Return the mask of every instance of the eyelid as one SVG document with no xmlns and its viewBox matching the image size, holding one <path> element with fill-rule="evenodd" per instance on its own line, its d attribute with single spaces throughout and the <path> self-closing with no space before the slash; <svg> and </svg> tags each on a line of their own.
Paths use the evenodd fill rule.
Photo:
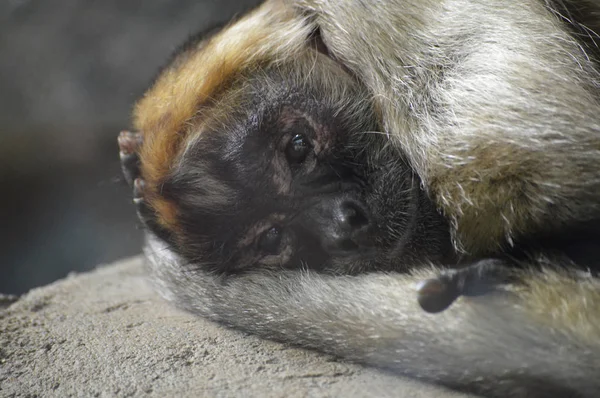
<svg viewBox="0 0 600 398">
<path fill-rule="evenodd" d="M 282 132 L 279 144 L 279 149 L 282 150 L 288 145 L 291 140 L 296 134 L 303 134 L 314 147 L 315 134 L 314 127 L 308 119 L 304 115 L 293 110 L 289 110 L 286 112 L 292 113 L 288 120 L 281 120 L 279 121 L 281 132 Z"/>
</svg>

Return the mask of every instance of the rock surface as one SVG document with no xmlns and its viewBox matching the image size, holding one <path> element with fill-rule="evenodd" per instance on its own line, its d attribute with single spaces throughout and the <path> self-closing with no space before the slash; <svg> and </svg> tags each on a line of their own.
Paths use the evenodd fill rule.
<svg viewBox="0 0 600 398">
<path fill-rule="evenodd" d="M 0 297 L 0 331 L 0 396 L 54 396 L 59 397 L 76 396 L 123 397 L 127 396 L 190 397 L 213 396 L 300 397 L 348 396 L 359 397 L 458 397 L 463 395 L 359 366 L 336 361 L 330 357 L 268 341 L 227 329 L 173 308 L 154 293 L 145 277 L 141 258 L 133 258 L 83 274 L 74 275 L 45 287 L 34 289 L 16 301 L 7 296 Z"/>
</svg>

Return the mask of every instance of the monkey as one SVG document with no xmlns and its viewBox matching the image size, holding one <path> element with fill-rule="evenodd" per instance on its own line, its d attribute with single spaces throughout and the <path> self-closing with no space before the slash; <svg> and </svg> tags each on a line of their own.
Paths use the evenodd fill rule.
<svg viewBox="0 0 600 398">
<path fill-rule="evenodd" d="M 577 2 L 524 1 L 490 12 L 499 3 L 494 0 L 407 3 L 402 0 L 392 0 L 368 7 L 359 1 L 300 0 L 290 2 L 313 15 L 325 45 L 333 57 L 338 59 L 371 89 L 386 130 L 395 132 L 390 136 L 404 150 L 433 199 L 451 222 L 456 247 L 477 256 L 492 254 L 524 238 L 557 232 L 576 222 L 584 223 L 598 218 L 600 182 L 596 160 L 600 154 L 600 129 L 597 116 L 599 75 L 597 65 L 567 29 L 558 27 L 556 2 L 568 10 L 587 7 L 598 16 L 600 5 L 585 1 Z M 382 48 L 393 49 L 389 55 L 377 50 Z M 479 214 L 486 214 L 486 223 L 479 222 Z M 547 96 L 550 85 L 554 95 Z M 529 55 L 534 45 L 535 57 Z"/>
<path fill-rule="evenodd" d="M 534 0 L 498 7 L 485 0 L 435 2 L 427 1 L 377 3 L 365 9 L 367 3 L 326 1 L 313 2 L 269 1 L 219 32 L 186 46 L 163 71 L 133 111 L 136 133 L 121 133 L 119 143 L 123 168 L 146 231 L 145 255 L 159 293 L 184 309 L 234 328 L 450 387 L 491 396 L 595 396 L 598 390 L 600 314 L 598 279 L 562 253 L 525 247 L 525 257 L 511 261 L 520 245 L 541 240 L 596 217 L 597 185 L 596 66 L 551 3 Z M 505 59 L 487 60 L 486 45 L 514 55 L 517 67 Z"/>
</svg>

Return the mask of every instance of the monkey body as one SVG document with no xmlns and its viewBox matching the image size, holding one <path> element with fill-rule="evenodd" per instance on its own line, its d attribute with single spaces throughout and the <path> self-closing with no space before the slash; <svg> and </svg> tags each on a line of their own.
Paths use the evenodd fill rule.
<svg viewBox="0 0 600 398">
<path fill-rule="evenodd" d="M 547 235 L 560 237 L 564 229 L 598 218 L 598 114 L 596 69 L 564 25 L 541 2 L 533 0 L 499 7 L 490 0 L 390 2 L 270 1 L 213 36 L 186 47 L 162 73 L 136 107 L 133 124 L 143 135 L 122 135 L 120 144 L 125 173 L 134 184 L 134 198 L 149 238 L 145 251 L 158 291 L 181 307 L 235 328 L 446 385 L 491 396 L 595 396 L 600 389 L 596 376 L 600 370 L 600 288 L 598 279 L 583 272 L 561 253 L 526 248 L 522 268 L 488 266 L 486 255 L 503 256 L 512 246 Z M 462 295 L 449 309 L 435 315 L 425 313 L 414 298 L 436 287 L 425 280 L 456 287 L 446 299 L 448 304 Z M 465 251 L 476 263 L 465 272 L 447 273 L 457 258 L 447 254 L 451 233 L 458 252 Z M 441 208 L 451 227 L 436 213 Z"/>
<path fill-rule="evenodd" d="M 586 53 L 583 47 L 563 25 L 558 13 L 552 13 L 551 4 L 532 0 L 499 5 L 496 0 L 412 2 L 393 0 L 366 6 L 360 1 L 303 0 L 290 2 L 308 11 L 319 28 L 329 51 L 369 87 L 384 121 L 384 128 L 405 152 L 436 203 L 452 223 L 457 246 L 474 255 L 490 255 L 524 237 L 558 231 L 566 225 L 599 218 L 600 170 L 596 161 L 600 156 L 600 136 L 597 64 Z"/>
</svg>

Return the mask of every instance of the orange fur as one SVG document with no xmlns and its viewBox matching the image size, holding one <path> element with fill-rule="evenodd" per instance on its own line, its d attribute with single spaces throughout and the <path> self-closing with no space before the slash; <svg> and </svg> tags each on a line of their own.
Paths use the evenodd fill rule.
<svg viewBox="0 0 600 398">
<path fill-rule="evenodd" d="M 161 225 L 172 230 L 177 230 L 177 211 L 175 206 L 160 196 L 160 185 L 171 172 L 187 138 L 191 133 L 202 130 L 203 121 L 195 118 L 199 109 L 214 100 L 222 89 L 247 69 L 262 64 L 279 62 L 305 47 L 310 28 L 303 19 L 284 7 L 280 1 L 269 1 L 227 29 L 201 44 L 201 49 L 176 60 L 173 65 L 165 70 L 136 106 L 134 112 L 134 126 L 144 135 L 144 143 L 140 151 L 142 175 L 146 182 L 145 198 L 149 206 L 153 208 Z"/>
</svg>

